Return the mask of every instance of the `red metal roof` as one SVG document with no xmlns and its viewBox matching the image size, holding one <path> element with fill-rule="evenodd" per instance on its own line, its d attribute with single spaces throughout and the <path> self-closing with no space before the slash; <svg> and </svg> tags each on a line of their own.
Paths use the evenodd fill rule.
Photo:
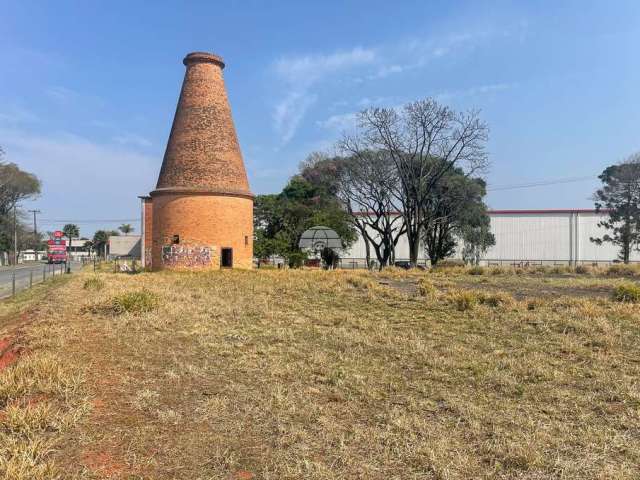
<svg viewBox="0 0 640 480">
<path fill-rule="evenodd" d="M 560 214 L 583 213 L 598 213 L 595 209 L 508 209 L 506 210 L 488 210 L 488 214 L 492 215 L 513 214 L 529 215 L 538 214 Z M 366 214 L 365 212 L 355 212 L 355 215 L 362 216 Z M 600 213 L 608 213 L 608 209 L 601 209 Z M 391 214 L 401 215 L 401 212 L 391 212 Z"/>
<path fill-rule="evenodd" d="M 583 213 L 599 213 L 594 209 L 534 209 L 528 210 L 526 209 L 518 210 L 512 209 L 514 210 L 489 210 L 488 213 L 491 214 L 560 214 Z M 599 212 L 603 213 L 607 213 L 608 210 L 603 209 Z"/>
</svg>

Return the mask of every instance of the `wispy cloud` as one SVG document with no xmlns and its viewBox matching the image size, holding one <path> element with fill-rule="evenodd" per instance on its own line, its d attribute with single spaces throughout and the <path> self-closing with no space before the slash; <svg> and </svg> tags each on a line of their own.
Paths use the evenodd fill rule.
<svg viewBox="0 0 640 480">
<path fill-rule="evenodd" d="M 0 136 L 8 160 L 19 164 L 21 168 L 36 174 L 43 182 L 42 208 L 49 215 L 55 215 L 57 210 L 64 207 L 64 214 L 70 218 L 87 218 L 87 205 L 91 205 L 93 218 L 112 218 L 116 215 L 133 216 L 137 211 L 137 195 L 148 192 L 156 180 L 159 160 L 152 156 L 143 154 L 122 145 L 96 142 L 84 137 L 69 133 L 33 133 L 21 129 L 0 127 Z M 68 195 L 71 188 L 73 195 Z"/>
<path fill-rule="evenodd" d="M 307 111 L 317 100 L 317 95 L 304 91 L 292 91 L 276 105 L 273 114 L 274 125 L 281 138 L 282 144 L 286 144 L 292 139 L 296 132 L 300 123 Z"/>
<path fill-rule="evenodd" d="M 136 134 L 128 133 L 113 137 L 113 141 L 121 145 L 129 145 L 141 147 L 150 147 L 152 144 L 152 142 L 146 138 Z"/>
<path fill-rule="evenodd" d="M 75 91 L 71 89 L 61 86 L 53 86 L 46 89 L 45 94 L 51 99 L 61 104 L 68 104 L 81 96 Z"/>
<path fill-rule="evenodd" d="M 371 83 L 393 76 L 403 75 L 458 56 L 467 54 L 485 44 L 488 40 L 498 37 L 502 38 L 519 35 L 524 26 L 509 27 L 460 32 L 425 38 L 415 38 L 396 44 L 379 45 L 373 48 L 358 47 L 323 55 L 306 55 L 282 58 L 273 63 L 273 70 L 283 83 L 286 90 L 273 109 L 274 127 L 283 145 L 291 141 L 311 108 L 318 100 L 321 85 L 338 74 L 346 76 L 351 84 Z M 443 100 L 455 97 L 485 94 L 509 88 L 507 83 L 475 87 L 466 91 L 444 92 L 435 97 Z M 338 113 L 315 123 L 322 128 L 333 130 L 347 128 L 354 122 L 354 113 Z M 362 98 L 355 106 L 362 108 L 399 103 L 388 97 Z M 337 111 L 339 102 L 331 102 L 328 111 Z"/>
<path fill-rule="evenodd" d="M 0 111 L 0 125 L 14 125 L 18 124 L 38 122 L 39 118 L 36 114 L 29 110 L 18 106 L 8 106 L 1 110 Z"/>
<path fill-rule="evenodd" d="M 357 118 L 357 112 L 352 113 L 338 114 L 330 116 L 324 120 L 317 121 L 316 123 L 319 127 L 330 130 L 339 131 L 347 131 L 352 129 L 356 126 Z"/>
<path fill-rule="evenodd" d="M 50 86 L 45 91 L 45 95 L 54 102 L 62 106 L 69 106 L 73 104 L 84 104 L 89 103 L 100 106 L 104 105 L 104 101 L 96 95 L 82 93 L 67 87 L 61 86 Z"/>
<path fill-rule="evenodd" d="M 376 58 L 376 50 L 357 47 L 347 51 L 340 51 L 325 55 L 307 55 L 303 56 L 282 58 L 276 62 L 275 67 L 276 72 L 283 78 L 292 84 L 296 85 L 305 84 L 311 84 L 330 74 L 357 66 L 366 65 L 372 63 Z"/>
<path fill-rule="evenodd" d="M 492 84 L 473 86 L 462 90 L 441 92 L 432 96 L 437 100 L 443 103 L 454 99 L 466 97 L 474 97 L 493 94 L 514 88 L 518 85 L 514 83 L 498 83 Z M 332 115 L 323 120 L 317 120 L 316 125 L 324 129 L 343 132 L 351 130 L 357 126 L 358 116 L 358 112 L 353 111 L 345 113 Z M 385 107 L 401 111 L 404 105 L 395 97 L 364 97 L 355 103 L 361 110 L 372 107 Z"/>
<path fill-rule="evenodd" d="M 517 87 L 517 83 L 498 83 L 494 84 L 491 84 L 475 86 L 460 90 L 440 92 L 434 96 L 438 101 L 443 102 L 449 101 L 457 98 L 481 96 L 496 93 Z"/>
<path fill-rule="evenodd" d="M 309 55 L 280 58 L 274 65 L 274 70 L 278 77 L 285 82 L 288 93 L 275 105 L 273 113 L 274 125 L 283 145 L 292 139 L 309 108 L 318 100 L 318 94 L 313 91 L 313 86 L 335 74 L 373 63 L 377 55 L 375 50 L 356 47 L 351 50 L 335 52 L 327 55 Z"/>
</svg>

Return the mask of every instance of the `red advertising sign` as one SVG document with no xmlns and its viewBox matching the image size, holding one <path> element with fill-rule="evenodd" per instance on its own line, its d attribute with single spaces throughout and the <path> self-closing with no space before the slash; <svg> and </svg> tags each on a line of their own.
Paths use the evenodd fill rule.
<svg viewBox="0 0 640 480">
<path fill-rule="evenodd" d="M 60 238 L 64 236 L 64 233 L 62 231 L 56 230 L 58 231 L 54 231 L 53 236 L 56 238 Z"/>
</svg>

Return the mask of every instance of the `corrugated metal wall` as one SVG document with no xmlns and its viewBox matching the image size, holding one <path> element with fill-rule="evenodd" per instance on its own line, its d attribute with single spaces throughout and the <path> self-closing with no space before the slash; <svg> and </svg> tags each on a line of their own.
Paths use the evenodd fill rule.
<svg viewBox="0 0 640 480">
<path fill-rule="evenodd" d="M 606 214 L 599 214 L 594 211 L 573 210 L 563 211 L 526 211 L 490 212 L 491 228 L 496 238 L 496 245 L 489 250 L 485 256 L 485 260 L 499 262 L 537 262 L 609 262 L 618 258 L 618 248 L 610 243 L 599 246 L 590 241 L 590 237 L 601 237 L 605 232 L 598 224 Z M 365 248 L 363 240 L 359 238 L 350 249 L 342 254 L 343 258 L 366 258 Z M 409 256 L 408 240 L 404 236 L 399 242 L 396 251 L 396 260 L 406 260 Z M 633 252 L 632 261 L 640 261 L 640 252 Z M 420 258 L 423 262 L 427 257 L 421 248 Z M 371 256 L 375 259 L 373 250 Z"/>
</svg>

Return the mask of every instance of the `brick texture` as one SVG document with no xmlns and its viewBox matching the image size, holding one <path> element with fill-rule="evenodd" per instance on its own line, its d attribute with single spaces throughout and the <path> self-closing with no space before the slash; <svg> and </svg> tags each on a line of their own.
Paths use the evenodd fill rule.
<svg viewBox="0 0 640 480">
<path fill-rule="evenodd" d="M 151 267 L 153 231 L 152 227 L 153 223 L 153 205 L 151 197 L 145 197 L 142 199 L 143 219 L 143 226 L 142 230 L 143 234 L 143 242 L 142 247 L 143 261 L 146 267 Z"/>
<path fill-rule="evenodd" d="M 191 194 L 165 194 L 153 198 L 153 230 L 152 263 L 154 269 L 165 268 L 219 268 L 221 248 L 233 248 L 233 268 L 251 268 L 253 252 L 253 201 L 249 198 L 234 196 Z M 179 244 L 175 245 L 179 252 L 184 246 L 184 253 L 180 253 L 177 259 L 163 258 L 163 247 L 166 251 L 172 244 L 175 235 L 179 235 Z M 210 250 L 210 262 L 204 262 L 191 252 L 205 247 Z"/>
<path fill-rule="evenodd" d="M 185 57 L 184 62 L 187 68 L 169 139 L 156 189 L 177 187 L 201 189 L 206 188 L 226 192 L 249 193 L 249 186 L 225 88 L 222 71 L 224 65 L 219 57 L 210 54 L 192 53 Z"/>
<path fill-rule="evenodd" d="M 222 249 L 233 248 L 233 268 L 251 268 L 253 252 L 253 196 L 250 191 L 222 75 L 224 64 L 221 58 L 210 53 L 196 52 L 187 55 L 184 60 L 186 71 L 171 131 L 156 188 L 151 194 L 152 206 L 148 206 L 150 224 L 145 226 L 145 248 L 149 242 L 151 265 L 154 270 L 165 268 L 180 269 L 219 268 Z"/>
</svg>

